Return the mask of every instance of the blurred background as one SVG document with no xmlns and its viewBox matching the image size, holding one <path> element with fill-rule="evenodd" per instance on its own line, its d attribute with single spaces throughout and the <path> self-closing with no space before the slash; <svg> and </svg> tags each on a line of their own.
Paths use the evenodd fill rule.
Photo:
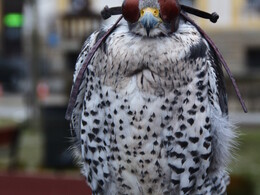
<svg viewBox="0 0 260 195">
<path fill-rule="evenodd" d="M 105 5 L 114 6 L 121 5 L 123 0 L 0 0 L 0 194 L 6 195 L 37 194 L 90 194 L 78 170 L 75 166 L 69 149 L 70 143 L 70 134 L 68 122 L 64 118 L 70 92 L 73 72 L 76 60 L 84 41 L 93 31 L 98 29 L 103 23 L 99 13 Z M 220 16 L 220 20 L 216 25 L 204 20 L 193 17 L 216 43 L 230 67 L 238 83 L 249 110 L 249 114 L 244 114 L 228 78 L 226 78 L 229 98 L 230 119 L 239 126 L 237 130 L 240 134 L 237 153 L 230 166 L 232 182 L 229 188 L 229 194 L 260 194 L 260 82 L 260 0 L 180 0 L 181 3 L 193 6 L 209 12 L 217 12 Z M 114 17 L 105 23 L 112 22 L 118 17 Z"/>
</svg>

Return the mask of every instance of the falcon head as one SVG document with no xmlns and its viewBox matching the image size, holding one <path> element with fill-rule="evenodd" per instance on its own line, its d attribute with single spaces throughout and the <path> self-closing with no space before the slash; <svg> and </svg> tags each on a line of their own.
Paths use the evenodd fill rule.
<svg viewBox="0 0 260 195">
<path fill-rule="evenodd" d="M 149 37 L 154 37 L 163 35 L 167 35 L 176 31 L 177 31 L 179 24 L 180 12 L 181 8 L 179 4 L 178 0 L 124 0 L 122 7 L 122 11 L 124 18 L 128 21 L 129 25 L 130 31 L 138 35 Z"/>
</svg>

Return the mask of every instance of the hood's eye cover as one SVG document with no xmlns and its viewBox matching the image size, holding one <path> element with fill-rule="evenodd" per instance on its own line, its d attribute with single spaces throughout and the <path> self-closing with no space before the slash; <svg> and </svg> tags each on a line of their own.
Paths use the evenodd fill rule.
<svg viewBox="0 0 260 195">
<path fill-rule="evenodd" d="M 122 8 L 122 12 L 123 16 L 127 22 L 134 23 L 138 21 L 140 16 L 139 5 L 139 0 L 125 0 L 123 3 Z"/>
<path fill-rule="evenodd" d="M 173 23 L 180 15 L 181 8 L 178 2 L 179 1 L 173 0 L 159 0 L 160 7 L 160 11 L 161 19 L 165 22 L 169 23 Z"/>
</svg>

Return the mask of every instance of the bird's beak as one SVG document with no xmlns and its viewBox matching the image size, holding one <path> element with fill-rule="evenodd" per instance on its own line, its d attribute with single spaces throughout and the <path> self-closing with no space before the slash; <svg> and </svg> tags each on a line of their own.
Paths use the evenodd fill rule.
<svg viewBox="0 0 260 195">
<path fill-rule="evenodd" d="M 159 12 L 159 10 L 155 8 L 146 8 L 142 9 L 140 14 L 141 16 L 139 20 L 139 21 L 143 26 L 146 30 L 147 32 L 148 37 L 150 33 L 150 30 L 157 26 L 161 20 Z"/>
</svg>

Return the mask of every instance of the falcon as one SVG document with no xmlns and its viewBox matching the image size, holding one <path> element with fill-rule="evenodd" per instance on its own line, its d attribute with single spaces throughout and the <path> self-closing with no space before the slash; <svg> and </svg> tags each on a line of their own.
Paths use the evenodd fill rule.
<svg viewBox="0 0 260 195">
<path fill-rule="evenodd" d="M 193 23 L 187 20 L 177 0 L 124 0 L 121 10 L 124 18 L 93 53 L 92 49 L 101 38 L 105 35 L 109 28 L 105 27 L 95 32 L 87 39 L 77 60 L 74 77 L 74 85 L 79 75 L 83 66 L 91 51 L 93 55 L 83 74 L 70 118 L 72 131 L 76 141 L 75 145 L 82 173 L 85 177 L 94 194 L 130 194 L 134 195 L 151 194 L 171 194 L 175 195 L 194 194 L 225 194 L 229 179 L 227 168 L 235 141 L 236 135 L 228 118 L 227 97 L 221 63 L 216 51 Z"/>
</svg>

